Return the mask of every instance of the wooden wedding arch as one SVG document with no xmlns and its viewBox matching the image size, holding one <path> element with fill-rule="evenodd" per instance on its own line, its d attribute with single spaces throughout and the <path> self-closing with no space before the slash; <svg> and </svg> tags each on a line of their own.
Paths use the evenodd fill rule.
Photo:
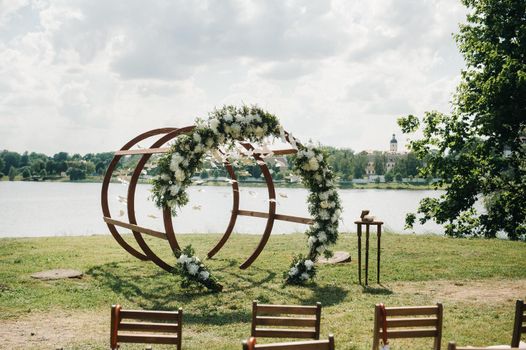
<svg viewBox="0 0 526 350">
<path fill-rule="evenodd" d="M 153 230 L 139 225 L 135 213 L 135 192 L 139 177 L 147 162 L 153 154 L 166 153 L 170 149 L 165 144 L 177 137 L 191 132 L 196 126 L 188 126 L 181 128 L 163 128 L 151 130 L 139 135 L 128 142 L 119 150 L 115 152 L 112 160 L 108 167 L 102 184 L 101 199 L 103 218 L 115 240 L 129 253 L 140 260 L 150 260 L 166 271 L 171 271 L 173 267 L 158 256 L 154 252 L 143 238 L 143 234 L 162 239 L 167 240 L 173 252 L 181 249 L 177 240 L 172 220 L 171 208 L 163 208 L 164 232 Z M 247 142 L 240 142 L 241 146 L 247 151 L 246 155 L 253 157 L 260 168 L 265 179 L 268 191 L 268 212 L 262 212 L 240 209 L 239 186 L 235 172 L 228 159 L 224 160 L 224 165 L 232 181 L 233 201 L 230 221 L 222 237 L 208 253 L 208 258 L 212 258 L 225 244 L 233 231 L 238 215 L 267 219 L 266 225 L 259 243 L 250 256 L 240 265 L 240 269 L 246 269 L 257 259 L 267 243 L 272 231 L 274 221 L 279 220 L 307 224 L 313 224 L 313 219 L 276 213 L 276 193 L 271 174 L 263 158 L 268 155 Z M 128 155 L 142 155 L 130 178 L 127 194 L 127 210 L 128 222 L 115 219 L 111 216 L 108 199 L 108 189 L 118 162 L 122 157 Z M 129 245 L 118 231 L 117 227 L 131 230 L 134 238 L 142 252 Z M 153 137 L 158 138 L 148 149 L 131 149 L 140 142 Z M 292 147 L 286 149 L 272 150 L 272 155 L 282 155 L 293 154 L 297 152 L 296 148 Z M 291 145 L 289 134 L 285 132 L 286 139 Z"/>
</svg>

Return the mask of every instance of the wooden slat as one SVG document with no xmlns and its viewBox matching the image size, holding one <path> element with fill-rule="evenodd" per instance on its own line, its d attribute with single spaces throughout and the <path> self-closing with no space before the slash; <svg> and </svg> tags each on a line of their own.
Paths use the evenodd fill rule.
<svg viewBox="0 0 526 350">
<path fill-rule="evenodd" d="M 415 307 L 385 307 L 387 316 L 398 316 L 419 315 L 436 315 L 438 311 L 438 306 L 419 306 Z"/>
<path fill-rule="evenodd" d="M 458 350 L 490 350 L 488 349 L 495 350 L 520 350 L 520 348 L 511 348 L 508 346 L 497 347 L 493 346 L 489 348 L 487 347 L 474 347 L 468 346 L 470 347 L 456 347 L 453 349 Z"/>
<path fill-rule="evenodd" d="M 310 331 L 308 330 L 298 329 L 270 328 L 255 328 L 255 337 L 264 337 L 287 338 L 314 338 L 316 334 L 314 330 Z"/>
<path fill-rule="evenodd" d="M 107 217 L 103 217 L 103 219 L 106 223 L 125 228 L 138 232 L 150 235 L 151 236 L 162 239 L 167 240 L 167 237 L 165 233 L 153 230 L 143 227 L 125 222 L 124 222 Z"/>
<path fill-rule="evenodd" d="M 140 331 L 163 332 L 177 332 L 179 325 L 176 323 L 173 324 L 169 323 L 154 323 L 132 322 L 121 322 L 119 326 L 119 330 L 128 331 Z"/>
<path fill-rule="evenodd" d="M 277 214 L 275 214 L 273 219 L 278 220 L 306 224 L 308 225 L 313 224 L 313 220 L 309 218 L 300 217 L 287 215 Z M 239 210 L 238 209 L 237 214 L 243 216 L 247 216 L 263 218 L 268 218 L 270 214 L 263 212 L 254 211 L 246 210 Z"/>
<path fill-rule="evenodd" d="M 438 319 L 436 318 L 387 318 L 387 324 L 388 328 L 395 327 L 412 327 L 423 326 L 421 327 L 428 326 L 436 326 Z"/>
<path fill-rule="evenodd" d="M 277 317 L 261 316 L 256 316 L 256 325 L 278 326 L 301 327 L 315 327 L 316 323 L 316 318 L 311 318 L 289 317 Z"/>
<path fill-rule="evenodd" d="M 329 346 L 329 341 L 325 340 L 321 340 L 319 341 L 304 341 L 283 343 L 261 344 L 256 344 L 255 349 L 263 349 L 261 350 L 269 349 L 292 350 L 326 350 L 330 349 Z"/>
<path fill-rule="evenodd" d="M 115 155 L 135 155 L 140 154 L 138 155 L 145 154 L 149 154 L 164 153 L 168 152 L 170 148 L 166 147 L 164 148 L 152 148 L 144 149 L 124 150 L 117 151 L 116 150 Z"/>
<path fill-rule="evenodd" d="M 178 312 L 174 311 L 160 311 L 138 310 L 121 310 L 120 314 L 122 319 L 144 319 L 167 320 L 177 320 L 178 316 Z"/>
<path fill-rule="evenodd" d="M 124 334 L 117 336 L 118 342 L 123 343 L 137 343 L 158 344 L 177 344 L 178 340 L 178 335 L 138 335 Z"/>
<path fill-rule="evenodd" d="M 259 314 L 263 313 L 268 314 L 289 314 L 310 315 L 316 315 L 317 306 L 308 306 L 286 305 L 281 305 L 261 304 L 257 304 L 257 313 Z"/>
<path fill-rule="evenodd" d="M 432 329 L 411 329 L 409 330 L 393 330 L 395 331 L 388 330 L 387 333 L 389 339 L 400 338 L 417 338 L 430 337 L 434 337 L 437 335 L 437 331 Z M 380 338 L 382 338 L 383 331 L 380 331 Z"/>
</svg>

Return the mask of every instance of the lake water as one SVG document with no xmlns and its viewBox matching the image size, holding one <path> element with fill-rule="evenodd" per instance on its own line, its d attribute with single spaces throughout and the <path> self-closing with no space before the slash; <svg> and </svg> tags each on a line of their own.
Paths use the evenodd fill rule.
<svg viewBox="0 0 526 350">
<path fill-rule="evenodd" d="M 12 182 L 0 182 L 0 237 L 21 237 L 110 234 L 103 220 L 100 202 L 101 183 Z M 402 233 L 443 233 L 443 227 L 429 222 L 425 226 L 415 225 L 414 231 L 403 230 L 405 213 L 416 210 L 419 200 L 426 196 L 437 197 L 440 192 L 436 191 L 353 189 L 341 189 L 340 194 L 344 211 L 340 231 L 356 231 L 354 220 L 359 216 L 362 209 L 369 209 L 373 215 L 384 222 L 384 230 Z M 229 221 L 232 204 L 232 191 L 230 186 L 196 186 L 189 189 L 190 202 L 173 220 L 175 233 L 223 233 Z M 161 211 L 148 200 L 150 185 L 138 185 L 136 193 L 136 216 L 139 225 L 164 232 Z M 308 217 L 306 202 L 307 189 L 277 188 L 277 213 L 282 214 Z M 268 207 L 267 189 L 241 186 L 240 195 L 240 209 L 262 211 L 266 212 Z M 120 202 L 118 196 L 126 196 L 127 186 L 113 182 L 109 187 L 110 209 L 114 219 L 126 221 L 126 205 Z M 261 234 L 265 228 L 266 219 L 239 216 L 234 231 L 240 233 Z M 279 221 L 275 221 L 273 234 L 278 234 L 305 231 L 305 225 Z"/>
</svg>

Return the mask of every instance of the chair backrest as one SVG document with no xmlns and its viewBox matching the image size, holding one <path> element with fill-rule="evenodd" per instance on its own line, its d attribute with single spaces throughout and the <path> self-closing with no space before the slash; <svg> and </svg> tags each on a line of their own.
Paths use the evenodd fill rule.
<svg viewBox="0 0 526 350">
<path fill-rule="evenodd" d="M 243 341 L 243 350 L 263 350 L 267 349 L 274 350 L 335 350 L 334 338 L 332 334 L 330 334 L 327 340 L 320 340 L 300 341 L 280 343 L 262 344 L 256 344 L 256 338 L 252 337 L 247 341 Z"/>
<path fill-rule="evenodd" d="M 111 328 L 110 343 L 111 349 L 117 349 L 120 343 L 166 344 L 174 344 L 178 350 L 181 350 L 182 323 L 182 307 L 177 311 L 156 311 L 134 310 L 123 310 L 120 305 L 113 305 L 111 309 Z"/>
<path fill-rule="evenodd" d="M 517 347 L 510 348 L 509 346 L 495 347 L 497 346 L 483 347 L 470 347 L 472 346 L 464 347 L 458 347 L 455 342 L 449 342 L 448 346 L 448 350 L 490 350 L 488 349 L 495 350 L 519 350 L 519 348 Z"/>
<path fill-rule="evenodd" d="M 440 302 L 435 305 L 426 306 L 392 307 L 384 307 L 382 303 L 375 306 L 373 345 L 373 349 L 378 350 L 380 343 L 380 339 L 384 338 L 384 327 L 386 330 L 387 340 L 399 338 L 434 338 L 434 342 L 433 349 L 440 350 L 441 346 L 442 330 L 443 307 Z"/>
<path fill-rule="evenodd" d="M 319 339 L 321 314 L 321 303 L 317 302 L 315 306 L 278 305 L 260 304 L 256 301 L 253 301 L 252 308 L 252 316 L 251 337 L 298 338 Z"/>
<path fill-rule="evenodd" d="M 523 300 L 516 300 L 515 316 L 513 332 L 511 346 L 514 347 L 519 347 L 520 340 L 522 334 L 526 334 L 526 308 Z"/>
</svg>

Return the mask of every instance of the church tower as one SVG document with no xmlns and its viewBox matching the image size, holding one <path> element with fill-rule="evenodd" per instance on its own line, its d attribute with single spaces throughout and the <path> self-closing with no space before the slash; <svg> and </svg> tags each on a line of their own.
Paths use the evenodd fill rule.
<svg viewBox="0 0 526 350">
<path fill-rule="evenodd" d="M 397 141 L 395 137 L 395 135 L 394 133 L 390 142 L 390 152 L 395 153 L 397 153 Z"/>
</svg>

